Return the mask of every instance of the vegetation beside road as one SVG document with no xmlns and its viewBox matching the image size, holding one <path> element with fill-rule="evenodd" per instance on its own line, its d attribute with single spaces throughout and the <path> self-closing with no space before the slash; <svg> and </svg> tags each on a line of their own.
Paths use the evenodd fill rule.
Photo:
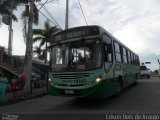
<svg viewBox="0 0 160 120">
<path fill-rule="evenodd" d="M 151 72 L 151 77 L 159 77 L 160 75 L 159 70 L 154 70 L 156 71 Z"/>
</svg>

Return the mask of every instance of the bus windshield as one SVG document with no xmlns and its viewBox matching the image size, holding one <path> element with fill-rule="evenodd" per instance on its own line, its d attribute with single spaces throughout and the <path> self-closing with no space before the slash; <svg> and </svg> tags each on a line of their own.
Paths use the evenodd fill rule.
<svg viewBox="0 0 160 120">
<path fill-rule="evenodd" d="M 93 69 L 100 67 L 102 64 L 102 53 L 100 41 L 99 39 L 90 39 L 88 40 L 84 40 L 73 42 L 66 43 L 57 45 L 52 48 L 51 61 L 52 71 L 80 71 L 84 70 Z"/>
</svg>

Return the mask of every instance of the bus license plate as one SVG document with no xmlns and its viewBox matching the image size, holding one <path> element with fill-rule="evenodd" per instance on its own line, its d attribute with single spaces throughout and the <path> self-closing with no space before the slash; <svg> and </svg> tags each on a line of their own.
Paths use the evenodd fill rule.
<svg viewBox="0 0 160 120">
<path fill-rule="evenodd" d="M 74 94 L 74 91 L 72 90 L 65 90 L 65 94 Z"/>
</svg>

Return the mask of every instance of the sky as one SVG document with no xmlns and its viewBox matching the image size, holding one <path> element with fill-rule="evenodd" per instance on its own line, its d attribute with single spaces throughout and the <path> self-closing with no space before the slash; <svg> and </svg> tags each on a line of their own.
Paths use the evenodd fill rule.
<svg viewBox="0 0 160 120">
<path fill-rule="evenodd" d="M 150 62 L 152 63 L 146 66 L 152 70 L 158 69 L 159 65 L 156 58 L 160 58 L 160 46 L 159 48 L 160 42 L 159 38 L 160 32 L 160 0 L 97 0 L 79 0 L 86 18 L 88 25 L 98 25 L 104 27 L 104 28 L 132 50 L 138 54 L 140 58 L 140 62 Z M 22 29 L 23 24 L 20 18 L 22 17 L 20 15 L 24 7 L 20 6 L 14 13 L 18 16 L 19 20 L 18 22 L 13 22 L 13 54 L 20 55 L 25 55 L 25 43 L 23 38 Z M 64 29 L 65 13 L 65 4 L 66 0 L 52 0 L 53 1 L 44 5 L 56 20 L 60 26 Z M 87 24 L 84 19 L 77 0 L 69 0 L 69 28 L 79 26 L 83 26 Z M 4 24 L 1 24 L 0 29 L 0 45 L 7 47 L 8 45 L 8 26 Z M 40 14 L 39 26 L 34 26 L 34 28 L 43 28 L 43 24 L 46 19 L 43 15 Z M 52 22 L 53 20 L 49 15 L 45 12 L 43 8 L 41 10 Z M 37 7 L 40 8 L 39 2 Z M 42 0 L 44 3 L 46 0 Z"/>
</svg>

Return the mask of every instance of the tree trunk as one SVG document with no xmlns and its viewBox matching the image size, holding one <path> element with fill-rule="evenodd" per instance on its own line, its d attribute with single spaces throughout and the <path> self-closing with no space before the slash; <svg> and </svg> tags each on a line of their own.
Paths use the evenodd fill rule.
<svg viewBox="0 0 160 120">
<path fill-rule="evenodd" d="M 33 37 L 33 28 L 32 30 L 33 24 L 33 17 L 34 19 L 33 14 L 33 10 L 34 0 L 31 0 L 30 5 L 29 21 L 28 26 L 28 33 L 26 42 L 26 46 L 25 61 L 24 71 L 25 77 L 25 88 L 24 90 L 26 94 L 30 94 L 31 90 L 30 87 L 31 89 L 31 83 L 30 85 L 31 81 L 32 65 L 32 53 Z"/>
</svg>

